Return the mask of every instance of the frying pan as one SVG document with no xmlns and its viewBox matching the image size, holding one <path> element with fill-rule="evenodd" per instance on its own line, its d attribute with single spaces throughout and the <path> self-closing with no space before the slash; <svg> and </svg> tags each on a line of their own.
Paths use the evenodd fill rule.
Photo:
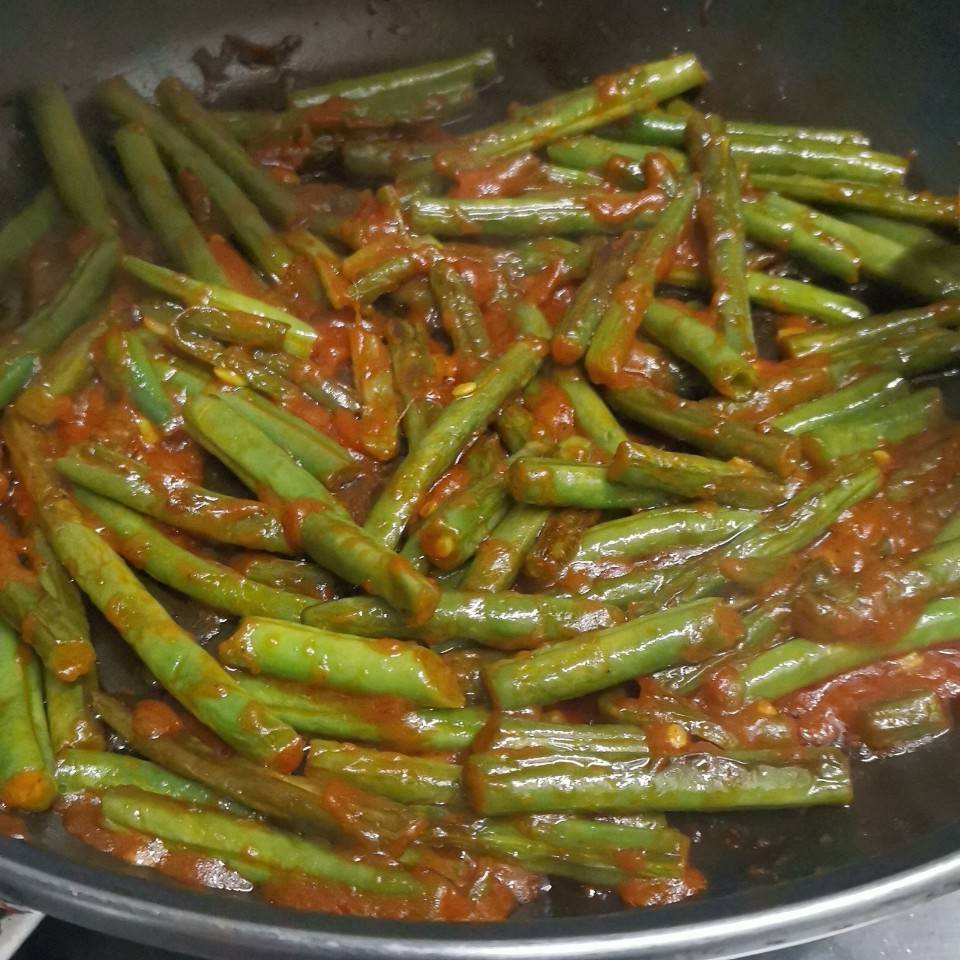
<svg viewBox="0 0 960 960">
<path fill-rule="evenodd" d="M 476 120 L 490 120 L 511 100 L 533 100 L 628 64 L 689 48 L 699 54 L 714 76 L 705 104 L 735 117 L 866 129 L 885 150 L 917 150 L 920 182 L 947 192 L 956 188 L 959 165 L 954 124 L 960 109 L 955 57 L 960 39 L 960 9 L 954 0 L 823 0 L 751 2 L 747 0 L 473 0 L 94 0 L 2 0 L 0 15 L 0 209 L 20 200 L 44 178 L 43 164 L 22 120 L 14 95 L 43 77 L 61 80 L 80 104 L 99 80 L 123 72 L 145 93 L 170 72 L 201 88 L 205 82 L 192 57 L 202 47 L 216 55 L 225 33 L 271 44 L 290 34 L 303 40 L 280 69 L 250 69 L 229 62 L 206 94 L 225 103 L 279 103 L 286 81 L 323 79 L 460 54 L 485 44 L 497 48 L 505 81 L 487 93 Z M 123 865 L 64 836 L 53 817 L 33 822 L 31 845 L 0 838 L 0 894 L 70 921 L 143 942 L 207 956 L 413 958 L 568 958 L 671 957 L 675 960 L 736 956 L 834 933 L 960 886 L 960 736 L 946 736 L 909 755 L 856 766 L 856 804 L 850 809 L 687 817 L 679 824 L 697 837 L 693 859 L 710 878 L 710 894 L 698 900 L 660 909 L 625 911 L 607 897 L 590 897 L 560 885 L 504 925 L 439 925 L 362 920 L 275 909 L 256 901 L 174 886 L 155 874 Z M 100 623 L 98 647 L 107 687 L 130 687 L 142 680 L 123 645 Z M 207 637 L 215 626 L 170 594 L 162 594 L 181 621 Z"/>
</svg>

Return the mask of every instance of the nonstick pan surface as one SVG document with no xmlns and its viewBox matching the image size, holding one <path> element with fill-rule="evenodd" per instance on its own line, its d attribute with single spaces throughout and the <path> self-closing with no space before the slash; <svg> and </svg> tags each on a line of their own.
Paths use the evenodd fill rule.
<svg viewBox="0 0 960 960">
<path fill-rule="evenodd" d="M 8 209 L 45 178 L 42 160 L 24 128 L 17 94 L 40 79 L 57 78 L 81 104 L 98 81 L 121 72 L 145 93 L 171 72 L 223 104 L 279 103 L 286 83 L 343 76 L 462 53 L 487 44 L 497 49 L 504 81 L 486 93 L 475 120 L 492 119 L 512 100 L 534 100 L 634 62 L 690 48 L 700 56 L 714 77 L 703 102 L 736 118 L 863 128 L 886 150 L 917 150 L 918 182 L 945 192 L 955 190 L 960 168 L 956 122 L 960 109 L 955 57 L 960 46 L 960 8 L 953 2 L 730 0 L 590 2 L 586 0 L 283 0 L 3 0 L 0 17 L 0 209 Z M 960 736 L 950 734 L 909 755 L 857 766 L 854 807 L 686 818 L 680 825 L 698 837 L 693 858 L 710 880 L 710 893 L 696 901 L 661 909 L 623 911 L 613 899 L 585 896 L 561 885 L 502 926 L 434 925 L 363 920 L 281 910 L 244 898 L 186 890 L 152 873 L 123 865 L 65 836 L 54 818 L 34 820 L 31 845 L 0 838 L 0 894 L 77 923 L 152 944 L 213 957 L 305 956 L 405 958 L 642 957 L 707 958 L 733 956 L 825 935 L 960 886 Z M 273 45 L 287 35 L 301 40 L 280 67 L 247 67 L 218 54 L 225 34 Z M 143 677 L 124 645 L 102 623 L 97 645 L 108 689 L 137 688 Z M 178 618 L 201 637 L 214 634 L 220 623 L 156 588 Z M 194 56 L 205 48 L 210 53 L 204 78 Z"/>
</svg>

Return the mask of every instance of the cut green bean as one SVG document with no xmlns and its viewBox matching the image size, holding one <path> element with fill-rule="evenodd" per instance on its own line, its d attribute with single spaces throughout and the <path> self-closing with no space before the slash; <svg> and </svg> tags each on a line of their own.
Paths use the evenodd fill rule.
<svg viewBox="0 0 960 960">
<path fill-rule="evenodd" d="M 43 466 L 43 448 L 38 434 L 26 423 L 7 414 L 4 434 L 17 472 L 38 505 L 39 520 L 59 560 L 82 589 L 172 695 L 236 749 L 260 761 L 290 770 L 299 762 L 303 745 L 296 733 L 246 696 L 209 654 L 184 631 L 142 585 L 111 547 L 86 523 L 76 506 L 60 492 L 53 474 Z"/>
<path fill-rule="evenodd" d="M 487 711 L 477 707 L 450 709 L 413 709 L 408 701 L 390 697 L 363 697 L 284 681 L 238 673 L 237 680 L 252 696 L 301 732 L 323 737 L 374 743 L 408 753 L 457 752 L 468 748 L 489 719 Z"/>
<path fill-rule="evenodd" d="M 882 445 L 896 443 L 934 427 L 942 422 L 945 416 L 942 397 L 939 388 L 927 388 L 877 407 L 853 414 L 838 421 L 814 428 L 803 435 L 804 447 L 808 455 L 818 463 L 830 464 L 842 457 L 876 449 Z"/>
<path fill-rule="evenodd" d="M 420 892 L 419 882 L 396 865 L 377 866 L 350 859 L 315 839 L 309 840 L 277 830 L 253 820 L 237 818 L 211 809 L 197 809 L 178 801 L 128 787 L 107 789 L 101 802 L 101 816 L 108 827 L 137 831 L 179 844 L 236 857 L 252 857 L 257 865 L 276 870 L 291 870 L 356 889 L 384 894 L 414 895 Z"/>
<path fill-rule="evenodd" d="M 708 265 L 713 289 L 712 306 L 717 315 L 722 336 L 737 353 L 749 356 L 757 354 L 746 283 L 746 257 L 744 243 L 745 229 L 741 210 L 739 180 L 731 154 L 731 145 L 723 120 L 714 115 L 704 115 L 694 111 L 687 119 L 686 142 L 694 167 L 701 174 L 703 194 L 699 204 L 699 215 L 707 236 Z"/>
<path fill-rule="evenodd" d="M 154 579 L 183 593 L 208 607 L 238 616 L 265 616 L 297 621 L 312 602 L 308 597 L 274 588 L 244 577 L 228 566 L 202 557 L 178 545 L 147 519 L 119 504 L 83 489 L 75 490 L 76 499 L 97 517 L 112 534 L 115 547 L 128 562 L 147 573 Z"/>
<path fill-rule="evenodd" d="M 164 108 L 260 208 L 272 221 L 284 226 L 295 218 L 298 212 L 299 202 L 294 192 L 269 175 L 262 167 L 258 166 L 213 115 L 205 109 L 178 79 L 171 77 L 162 81 L 157 88 L 157 97 Z"/>
<path fill-rule="evenodd" d="M 249 811 L 240 804 L 235 803 L 198 783 L 177 775 L 149 761 L 130 756 L 94 750 L 74 750 L 66 750 L 58 759 L 56 770 L 56 781 L 60 792 L 66 795 L 88 791 L 100 792 L 120 787 L 129 787 L 203 807 L 216 807 L 241 816 L 249 815 Z"/>
<path fill-rule="evenodd" d="M 952 724 L 945 712 L 937 694 L 931 691 L 918 691 L 904 697 L 879 703 L 865 708 L 858 721 L 858 731 L 866 746 L 873 750 L 882 751 L 902 748 L 907 745 L 932 738 L 949 730 Z"/>
<path fill-rule="evenodd" d="M 597 383 L 611 383 L 619 376 L 651 301 L 656 280 L 664 271 L 668 259 L 672 254 L 682 230 L 689 218 L 697 196 L 697 187 L 693 181 L 687 180 L 670 201 L 660 219 L 645 234 L 631 258 L 624 277 L 614 291 L 591 340 L 585 362 L 590 379 Z M 680 342 L 671 338 L 675 348 Z"/>
<path fill-rule="evenodd" d="M 938 196 L 925 192 L 914 192 L 897 187 L 822 179 L 812 176 L 765 174 L 755 172 L 751 176 L 751 183 L 760 189 L 769 190 L 798 201 L 867 211 L 887 216 L 927 223 L 955 225 L 960 217 L 956 199 Z"/>
<path fill-rule="evenodd" d="M 642 322 L 643 331 L 673 354 L 701 372 L 710 384 L 721 394 L 735 399 L 747 397 L 754 389 L 758 378 L 753 365 L 732 347 L 730 340 L 678 303 L 670 303 L 660 300 L 651 300 L 646 307 Z"/>
<path fill-rule="evenodd" d="M 847 804 L 853 798 L 848 760 L 838 750 L 810 750 L 804 751 L 758 751 L 726 756 L 709 753 L 683 755 L 662 761 L 646 758 L 608 760 L 578 756 L 529 758 L 515 760 L 483 754 L 474 754 L 465 766 L 465 785 L 474 809 L 486 815 L 529 813 L 578 812 L 591 813 L 606 812 L 728 810 Z"/>
<path fill-rule="evenodd" d="M 607 510 L 643 508 L 663 505 L 667 498 L 654 489 L 640 489 L 608 480 L 606 468 L 599 465 L 536 457 L 522 457 L 512 465 L 509 475 L 510 492 L 518 502 L 543 507 L 570 507 Z"/>
<path fill-rule="evenodd" d="M 0 720 L 0 802 L 13 809 L 33 812 L 48 809 L 56 795 L 56 786 L 48 767 L 39 739 L 44 733 L 37 731 L 28 697 L 26 664 L 19 649 L 17 635 L 4 624 L 0 622 Z"/>
<path fill-rule="evenodd" d="M 667 435 L 713 455 L 726 458 L 740 457 L 753 462 L 782 477 L 788 476 L 796 467 L 800 458 L 799 442 L 775 429 L 761 433 L 749 425 L 719 416 L 703 405 L 692 401 L 685 401 L 664 391 L 649 386 L 634 386 L 626 389 L 611 390 L 608 395 L 609 403 L 621 413 Z"/>
<path fill-rule="evenodd" d="M 293 263 L 292 254 L 261 215 L 256 206 L 230 176 L 184 133 L 158 110 L 138 95 L 123 78 L 113 78 L 100 85 L 98 96 L 107 108 L 127 122 L 138 124 L 147 132 L 161 151 L 170 157 L 178 169 L 189 171 L 199 179 L 241 243 L 255 261 L 269 276 L 280 277 L 285 275 Z"/>
<path fill-rule="evenodd" d="M 455 352 L 469 362 L 476 363 L 488 360 L 491 356 L 491 345 L 483 315 L 475 300 L 469 283 L 461 274 L 455 265 L 441 261 L 435 264 L 430 271 L 430 283 L 440 309 L 442 323 L 452 341 Z"/>
<path fill-rule="evenodd" d="M 152 140 L 141 127 L 129 125 L 120 129 L 114 136 L 114 142 L 125 173 L 140 206 L 167 253 L 183 271 L 201 281 L 223 286 L 229 286 L 227 277 L 215 258 L 198 226 L 194 222 L 171 180 Z"/>
<path fill-rule="evenodd" d="M 413 86 L 441 84 L 456 79 L 480 82 L 494 79 L 497 69 L 496 56 L 493 50 L 484 48 L 460 57 L 434 61 L 413 67 L 341 80 L 317 86 L 291 91 L 288 100 L 291 105 L 299 108 L 319 105 L 334 97 L 349 99 L 360 99 Z"/>
<path fill-rule="evenodd" d="M 611 608 L 578 598 L 557 597 L 541 594 L 498 593 L 449 589 L 442 592 L 436 610 L 426 623 L 413 627 L 387 605 L 373 599 L 356 597 L 313 606 L 303 615 L 304 623 L 339 632 L 373 638 L 397 637 L 426 640 L 435 643 L 457 638 L 500 649 L 522 649 L 605 628 L 621 621 L 621 614 Z"/>
<path fill-rule="evenodd" d="M 556 163 L 580 170 L 597 170 L 603 173 L 614 158 L 622 157 L 634 161 L 644 161 L 651 153 L 657 153 L 667 158 L 676 171 L 682 172 L 688 169 L 689 164 L 683 152 L 673 149 L 627 142 L 620 142 L 593 136 L 584 136 L 560 140 L 550 144 L 547 148 L 547 156 Z"/>
<path fill-rule="evenodd" d="M 39 240 L 53 228 L 61 212 L 61 206 L 54 191 L 46 186 L 24 207 L 0 226 L 0 278 L 4 277 L 12 267 L 23 261 Z"/>
<path fill-rule="evenodd" d="M 573 364 L 586 353 L 593 337 L 611 302 L 615 290 L 624 277 L 629 265 L 643 244 L 643 234 L 629 232 L 618 238 L 608 241 L 600 250 L 590 265 L 589 272 L 561 318 L 554 335 L 551 350 L 556 362 L 565 365 Z"/>
<path fill-rule="evenodd" d="M 308 778 L 315 769 L 337 774 L 361 788 L 404 804 L 456 804 L 460 798 L 460 765 L 437 760 L 412 756 L 327 740 L 312 740 L 310 746 L 310 751 L 305 772 Z"/>
<path fill-rule="evenodd" d="M 703 82 L 706 74 L 693 54 L 682 54 L 669 59 L 639 65 L 621 73 L 600 78 L 593 84 L 524 109 L 521 115 L 460 138 L 437 154 L 434 161 L 438 170 L 448 172 L 475 167 L 496 157 L 536 149 L 552 140 L 597 128 L 641 109 L 649 108 L 660 101 L 679 94 Z"/>
<path fill-rule="evenodd" d="M 368 516 L 364 529 L 370 536 L 392 549 L 397 545 L 419 502 L 475 434 L 490 420 L 508 397 L 523 388 L 535 374 L 542 360 L 543 348 L 538 341 L 520 340 L 504 354 L 485 368 L 476 381 L 476 389 L 470 395 L 457 399 L 445 408 L 423 437 L 419 447 L 411 452 L 393 475 Z"/>
<path fill-rule="evenodd" d="M 101 236 L 109 236 L 115 233 L 116 228 L 108 206 L 104 188 L 93 162 L 91 152 L 71 107 L 60 86 L 52 82 L 46 82 L 33 89 L 30 96 L 30 114 L 58 193 L 64 204 L 79 221 L 88 225 Z"/>
<path fill-rule="evenodd" d="M 629 441 L 619 447 L 607 472 L 612 481 L 646 491 L 654 490 L 670 496 L 696 500 L 713 500 L 725 506 L 762 509 L 782 502 L 786 497 L 786 488 L 745 461 L 722 461 L 693 454 L 678 453 Z"/>
<path fill-rule="evenodd" d="M 35 374 L 41 357 L 60 345 L 71 332 L 86 320 L 105 294 L 117 262 L 118 244 L 114 239 L 107 239 L 80 257 L 63 286 L 50 304 L 35 312 L 7 342 L 4 356 L 0 364 L 0 407 L 6 406 Z"/>
<path fill-rule="evenodd" d="M 847 387 L 798 405 L 771 420 L 771 425 L 789 434 L 798 435 L 843 420 L 852 415 L 866 412 L 906 396 L 910 390 L 902 377 L 887 372 L 864 377 Z"/>
<path fill-rule="evenodd" d="M 525 652 L 497 662 L 486 668 L 487 684 L 501 709 L 507 710 L 562 701 L 607 688 L 637 676 L 670 666 L 694 650 L 708 651 L 733 642 L 739 629 L 739 621 L 734 611 L 715 600 L 700 600 L 601 631 L 587 637 L 561 641 L 530 653 Z"/>
<path fill-rule="evenodd" d="M 407 202 L 406 215 L 413 230 L 442 237 L 469 237 L 490 236 L 501 237 L 534 236 L 592 233 L 619 233 L 625 230 L 649 226 L 657 220 L 662 208 L 662 195 L 647 193 L 619 193 L 549 192 L 545 191 L 512 198 L 480 198 L 414 197 Z"/>
<path fill-rule="evenodd" d="M 284 347 L 293 355 L 303 357 L 309 356 L 318 334 L 309 324 L 279 307 L 224 287 L 202 282 L 132 256 L 123 256 L 122 267 L 135 278 L 187 305 L 212 305 L 227 312 L 234 311 L 273 320 L 284 325 L 288 329 Z"/>
<path fill-rule="evenodd" d="M 582 538 L 573 562 L 586 564 L 619 559 L 637 559 L 678 547 L 716 545 L 753 526 L 760 517 L 755 511 L 727 509 L 706 504 L 701 506 L 671 507 L 643 511 L 635 515 L 599 524 L 590 529 Z"/>
<path fill-rule="evenodd" d="M 401 641 L 375 642 L 315 627 L 262 618 L 246 618 L 233 635 L 219 646 L 219 657 L 229 666 L 243 667 L 254 673 L 263 672 L 279 678 L 311 683 L 350 693 L 397 696 L 431 707 L 457 707 L 463 705 L 463 695 L 453 674 L 438 655 L 416 644 Z"/>
<path fill-rule="evenodd" d="M 734 139 L 744 136 L 782 141 L 796 140 L 817 143 L 848 144 L 869 146 L 869 139 L 860 131 L 852 130 L 804 127 L 726 120 L 727 132 Z M 679 147 L 683 146 L 687 120 L 681 116 L 674 116 L 662 109 L 647 112 L 637 112 L 625 119 L 617 129 L 625 137 L 640 143 Z"/>
<path fill-rule="evenodd" d="M 907 653 L 954 642 L 960 629 L 960 599 L 950 597 L 931 601 L 924 609 L 916 625 L 892 644 L 837 643 L 821 644 L 798 638 L 789 640 L 757 655 L 737 672 L 745 701 L 760 699 L 773 700 L 874 662 L 901 657 Z"/>
</svg>

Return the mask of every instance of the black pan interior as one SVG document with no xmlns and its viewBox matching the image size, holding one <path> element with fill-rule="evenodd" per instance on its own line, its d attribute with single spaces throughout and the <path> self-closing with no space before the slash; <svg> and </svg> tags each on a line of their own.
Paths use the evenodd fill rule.
<svg viewBox="0 0 960 960">
<path fill-rule="evenodd" d="M 477 119 L 496 116 L 510 100 L 534 100 L 631 63 L 690 48 L 699 54 L 714 78 L 703 102 L 734 117 L 863 128 L 883 150 L 917 150 L 916 181 L 942 191 L 955 190 L 959 168 L 955 125 L 960 105 L 955 59 L 960 37 L 960 8 L 955 2 L 891 0 L 767 0 L 609 0 L 284 0 L 3 0 L 0 17 L 0 209 L 9 209 L 45 178 L 41 157 L 23 125 L 17 94 L 40 78 L 58 78 L 81 104 L 97 81 L 121 72 L 146 93 L 164 76 L 174 72 L 221 103 L 278 103 L 284 86 L 458 54 L 485 44 L 497 48 L 504 80 L 485 95 Z M 710 878 L 711 895 L 700 902 L 599 921 L 586 918 L 618 909 L 612 899 L 579 895 L 563 886 L 517 917 L 510 934 L 523 937 L 657 928 L 793 902 L 830 890 L 839 890 L 960 849 L 960 736 L 944 737 L 915 754 L 858 766 L 854 808 L 690 818 L 681 824 L 698 837 L 695 860 Z M 105 907 L 120 892 L 207 916 L 211 934 L 242 918 L 318 932 L 338 930 L 456 938 L 461 934 L 300 915 L 171 887 L 162 878 L 122 866 L 63 836 L 53 821 L 34 830 L 38 853 L 0 839 L 0 888 L 82 921 L 170 946 L 199 947 L 189 935 Z M 204 78 L 195 55 L 216 66 L 225 33 L 271 44 L 289 35 L 301 39 L 281 66 L 249 68 L 224 56 L 220 79 Z M 128 686 L 137 675 L 131 656 L 105 631 L 98 645 L 112 687 Z M 82 883 L 103 889 L 107 897 L 94 909 L 84 896 L 58 896 Z M 5 859 L 46 870 L 45 879 L 27 881 L 2 867 Z M 186 622 L 209 634 L 217 623 L 196 621 L 182 603 L 174 607 Z M 574 925 L 545 917 L 582 917 Z M 99 111 L 86 109 L 94 125 Z"/>
</svg>

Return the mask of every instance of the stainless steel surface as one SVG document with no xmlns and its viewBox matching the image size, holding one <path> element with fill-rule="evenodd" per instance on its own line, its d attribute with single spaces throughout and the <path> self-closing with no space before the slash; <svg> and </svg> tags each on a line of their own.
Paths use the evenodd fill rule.
<svg viewBox="0 0 960 960">
<path fill-rule="evenodd" d="M 914 960 L 956 960 L 960 938 L 960 894 L 953 894 L 917 908 L 892 915 L 867 926 L 828 939 L 758 955 L 765 960 Z M 138 944 L 99 934 L 49 919 L 36 932 L 15 956 L 14 960 L 150 960 L 176 960 L 180 955 L 158 948 L 146 948 Z"/>
</svg>

